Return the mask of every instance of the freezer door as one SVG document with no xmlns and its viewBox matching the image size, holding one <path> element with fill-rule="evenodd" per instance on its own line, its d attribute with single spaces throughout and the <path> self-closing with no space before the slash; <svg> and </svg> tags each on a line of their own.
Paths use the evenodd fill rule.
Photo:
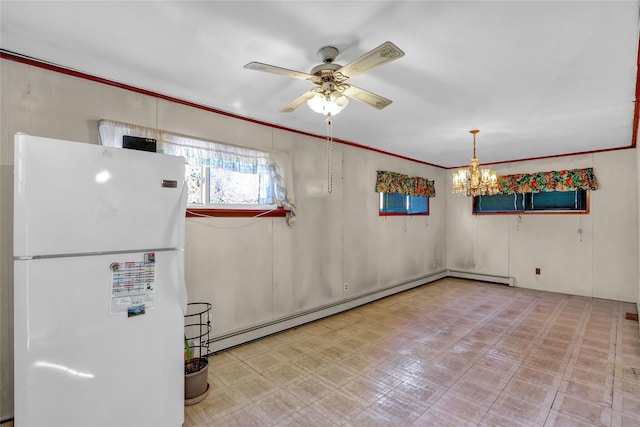
<svg viewBox="0 0 640 427">
<path fill-rule="evenodd" d="M 178 274 L 182 251 L 155 252 L 155 266 L 144 273 L 153 290 L 152 301 L 144 311 L 139 309 L 119 311 L 117 307 L 122 305 L 115 289 L 122 289 L 114 263 L 121 266 L 120 273 L 134 274 L 133 267 L 149 259 L 149 254 L 139 253 L 15 261 L 15 426 L 181 426 L 184 418 L 184 376 L 183 313 L 180 299 L 181 281 Z M 126 262 L 131 268 L 124 272 Z"/>
<path fill-rule="evenodd" d="M 175 156 L 50 139 L 17 134 L 15 140 L 14 223 L 14 257 L 145 250 L 152 248 L 177 248 L 181 245 L 180 230 L 184 223 L 186 200 L 184 196 L 184 158 Z"/>
</svg>

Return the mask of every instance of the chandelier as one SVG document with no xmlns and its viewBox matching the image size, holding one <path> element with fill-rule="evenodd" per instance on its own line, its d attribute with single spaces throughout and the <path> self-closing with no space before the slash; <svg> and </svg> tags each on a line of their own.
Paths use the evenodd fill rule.
<svg viewBox="0 0 640 427">
<path fill-rule="evenodd" d="M 471 130 L 470 133 L 473 134 L 473 157 L 468 168 L 461 169 L 453 173 L 453 193 L 462 194 L 469 196 L 492 195 L 499 193 L 496 171 L 488 169 L 479 169 L 479 162 L 476 156 L 476 135 L 480 130 Z"/>
</svg>

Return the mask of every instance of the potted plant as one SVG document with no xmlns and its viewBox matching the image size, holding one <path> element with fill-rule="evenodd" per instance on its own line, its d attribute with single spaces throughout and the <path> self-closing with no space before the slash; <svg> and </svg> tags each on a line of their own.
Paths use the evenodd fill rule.
<svg viewBox="0 0 640 427">
<path fill-rule="evenodd" d="M 209 388 L 207 381 L 208 371 L 208 359 L 205 357 L 193 357 L 191 347 L 185 335 L 184 339 L 185 353 L 185 404 L 188 405 L 194 404 L 199 402 L 205 398 Z"/>
</svg>

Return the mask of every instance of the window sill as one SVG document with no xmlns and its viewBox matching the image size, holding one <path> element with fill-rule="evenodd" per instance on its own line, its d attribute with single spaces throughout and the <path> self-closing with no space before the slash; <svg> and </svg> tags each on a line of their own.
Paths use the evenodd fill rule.
<svg viewBox="0 0 640 427">
<path fill-rule="evenodd" d="M 578 214 L 582 215 L 589 214 L 589 209 L 585 210 L 551 210 L 529 211 L 507 211 L 485 212 L 472 212 L 473 215 L 550 215 L 548 214 L 555 215 L 559 214 L 568 215 L 573 215 Z"/>
<path fill-rule="evenodd" d="M 228 209 L 206 208 L 190 208 L 188 207 L 186 211 L 186 217 L 190 217 L 194 218 L 201 217 L 285 217 L 289 212 L 282 208 L 278 208 L 270 210 L 254 209 Z"/>
<path fill-rule="evenodd" d="M 379 212 L 379 216 L 427 216 L 430 214 L 428 213 L 391 213 Z"/>
</svg>

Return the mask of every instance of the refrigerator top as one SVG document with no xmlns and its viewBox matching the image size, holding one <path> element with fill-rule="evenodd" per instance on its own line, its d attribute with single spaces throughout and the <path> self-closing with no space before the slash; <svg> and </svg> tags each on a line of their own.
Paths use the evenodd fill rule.
<svg viewBox="0 0 640 427">
<path fill-rule="evenodd" d="M 14 258 L 46 257 L 145 250 L 182 249 L 183 242 L 186 199 L 184 158 L 181 157 L 17 134 L 15 139 L 14 206 Z"/>
</svg>

